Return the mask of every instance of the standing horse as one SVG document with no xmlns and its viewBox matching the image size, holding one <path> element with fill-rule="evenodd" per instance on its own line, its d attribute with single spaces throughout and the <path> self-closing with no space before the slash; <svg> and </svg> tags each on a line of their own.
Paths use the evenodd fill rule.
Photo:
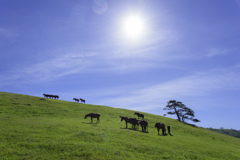
<svg viewBox="0 0 240 160">
<path fill-rule="evenodd" d="M 137 112 L 136 112 L 133 114 L 138 116 L 138 120 L 140 116 L 141 117 L 144 119 L 144 115 Z"/>
<path fill-rule="evenodd" d="M 148 122 L 145 120 L 140 120 L 138 123 L 140 124 L 142 128 L 142 132 L 148 132 Z"/>
<path fill-rule="evenodd" d="M 136 125 L 138 124 L 138 120 L 136 118 L 132 118 L 124 117 L 120 116 L 121 120 L 121 123 L 124 119 L 125 120 L 126 126 L 127 129 L 127 123 L 128 123 L 132 124 L 132 128 L 135 129 L 136 129 Z"/>
<path fill-rule="evenodd" d="M 45 98 L 50 98 L 52 96 L 48 94 L 43 94 Z"/>
<path fill-rule="evenodd" d="M 162 123 L 159 122 L 155 124 L 155 128 L 157 128 L 158 132 L 158 136 L 159 134 L 159 130 L 162 129 L 162 134 L 165 135 L 166 135 L 166 132 L 165 125 L 166 124 Z"/>
<path fill-rule="evenodd" d="M 75 98 L 72 99 L 76 101 L 74 102 L 78 102 L 79 104 L 79 99 Z"/>
<path fill-rule="evenodd" d="M 97 122 L 95 123 L 100 123 L 100 118 L 99 120 L 100 114 L 96 113 L 90 113 L 85 115 L 85 120 L 87 117 L 91 117 L 91 124 L 93 122 L 93 118 L 97 118 Z"/>
<path fill-rule="evenodd" d="M 121 120 L 121 123 L 124 119 L 125 120 L 126 126 L 127 129 L 127 123 L 130 123 L 130 119 L 128 117 L 124 117 L 120 116 Z"/>
<path fill-rule="evenodd" d="M 83 101 L 85 105 L 85 99 L 80 98 L 82 104 Z"/>
<path fill-rule="evenodd" d="M 52 95 L 52 98 L 57 99 L 59 99 L 59 96 L 57 95 Z"/>
<path fill-rule="evenodd" d="M 138 123 L 139 119 L 138 121 L 136 118 L 129 118 L 129 120 L 132 125 L 132 129 L 136 130 L 137 129 L 139 124 Z"/>
</svg>

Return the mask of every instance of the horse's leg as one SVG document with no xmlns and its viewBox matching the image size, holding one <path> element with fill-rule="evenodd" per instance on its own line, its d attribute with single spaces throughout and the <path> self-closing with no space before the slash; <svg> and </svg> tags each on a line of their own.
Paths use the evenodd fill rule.
<svg viewBox="0 0 240 160">
<path fill-rule="evenodd" d="M 91 116 L 91 124 L 93 122 L 93 118 Z"/>
<path fill-rule="evenodd" d="M 97 118 L 97 122 L 100 123 L 100 120 L 98 116 Z"/>
</svg>

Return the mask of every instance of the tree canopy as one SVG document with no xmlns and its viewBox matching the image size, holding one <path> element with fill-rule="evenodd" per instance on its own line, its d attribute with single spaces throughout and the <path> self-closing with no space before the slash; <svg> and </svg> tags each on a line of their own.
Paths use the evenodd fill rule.
<svg viewBox="0 0 240 160">
<path fill-rule="evenodd" d="M 200 122 L 200 120 L 194 118 L 195 116 L 195 112 L 191 109 L 187 107 L 181 102 L 174 100 L 172 100 L 168 101 L 166 108 L 163 109 L 166 110 L 173 110 L 166 113 L 172 115 L 176 114 L 178 119 L 178 121 L 185 122 L 185 120 L 192 120 L 194 122 Z"/>
</svg>

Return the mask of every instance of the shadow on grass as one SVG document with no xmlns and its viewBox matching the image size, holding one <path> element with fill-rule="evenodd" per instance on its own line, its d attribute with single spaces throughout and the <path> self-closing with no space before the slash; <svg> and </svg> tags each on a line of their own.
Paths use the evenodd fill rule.
<svg viewBox="0 0 240 160">
<path fill-rule="evenodd" d="M 171 134 L 163 134 L 165 135 L 160 134 L 157 136 L 169 136 L 167 135 L 174 136 Z"/>
<path fill-rule="evenodd" d="M 99 124 L 97 123 L 85 122 L 83 122 L 81 123 L 88 124 Z"/>
<path fill-rule="evenodd" d="M 129 128 L 124 128 L 120 127 L 120 129 L 125 129 L 133 131 L 136 131 L 144 133 L 150 133 L 148 132 L 142 132 L 141 130 Z"/>
</svg>

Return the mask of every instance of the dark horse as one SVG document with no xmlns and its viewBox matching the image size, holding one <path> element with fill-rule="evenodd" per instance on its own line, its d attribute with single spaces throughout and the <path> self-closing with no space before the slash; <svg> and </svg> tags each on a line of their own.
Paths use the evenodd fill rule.
<svg viewBox="0 0 240 160">
<path fill-rule="evenodd" d="M 121 120 L 121 123 L 124 119 L 126 123 L 126 129 L 127 127 L 127 123 L 128 123 L 132 124 L 132 128 L 135 129 L 136 129 L 136 125 L 138 125 L 138 120 L 136 118 L 132 118 L 124 117 L 120 116 Z"/>
<path fill-rule="evenodd" d="M 80 98 L 82 104 L 83 101 L 85 105 L 85 99 Z"/>
<path fill-rule="evenodd" d="M 93 122 L 93 118 L 97 118 L 97 122 L 95 123 L 99 123 L 100 121 L 99 116 L 100 118 L 100 114 L 96 113 L 90 113 L 85 115 L 85 120 L 87 117 L 91 117 L 91 124 Z"/>
<path fill-rule="evenodd" d="M 45 98 L 49 98 L 54 99 L 52 98 L 56 99 L 59 99 L 59 96 L 57 95 L 44 94 L 43 94 Z"/>
<path fill-rule="evenodd" d="M 72 99 L 76 101 L 74 102 L 79 102 L 79 99 L 75 98 Z"/>
<path fill-rule="evenodd" d="M 162 134 L 165 135 L 166 135 L 166 132 L 165 125 L 166 124 L 162 123 L 159 122 L 155 124 L 155 128 L 157 128 L 158 132 L 158 136 L 159 134 L 159 130 L 162 129 Z"/>
<path fill-rule="evenodd" d="M 140 116 L 141 117 L 144 119 L 144 115 L 137 112 L 136 112 L 133 114 L 138 116 L 138 120 Z"/>
<path fill-rule="evenodd" d="M 140 120 L 139 119 L 138 124 L 140 124 L 142 128 L 142 132 L 148 132 L 148 122 L 145 120 Z"/>
</svg>

